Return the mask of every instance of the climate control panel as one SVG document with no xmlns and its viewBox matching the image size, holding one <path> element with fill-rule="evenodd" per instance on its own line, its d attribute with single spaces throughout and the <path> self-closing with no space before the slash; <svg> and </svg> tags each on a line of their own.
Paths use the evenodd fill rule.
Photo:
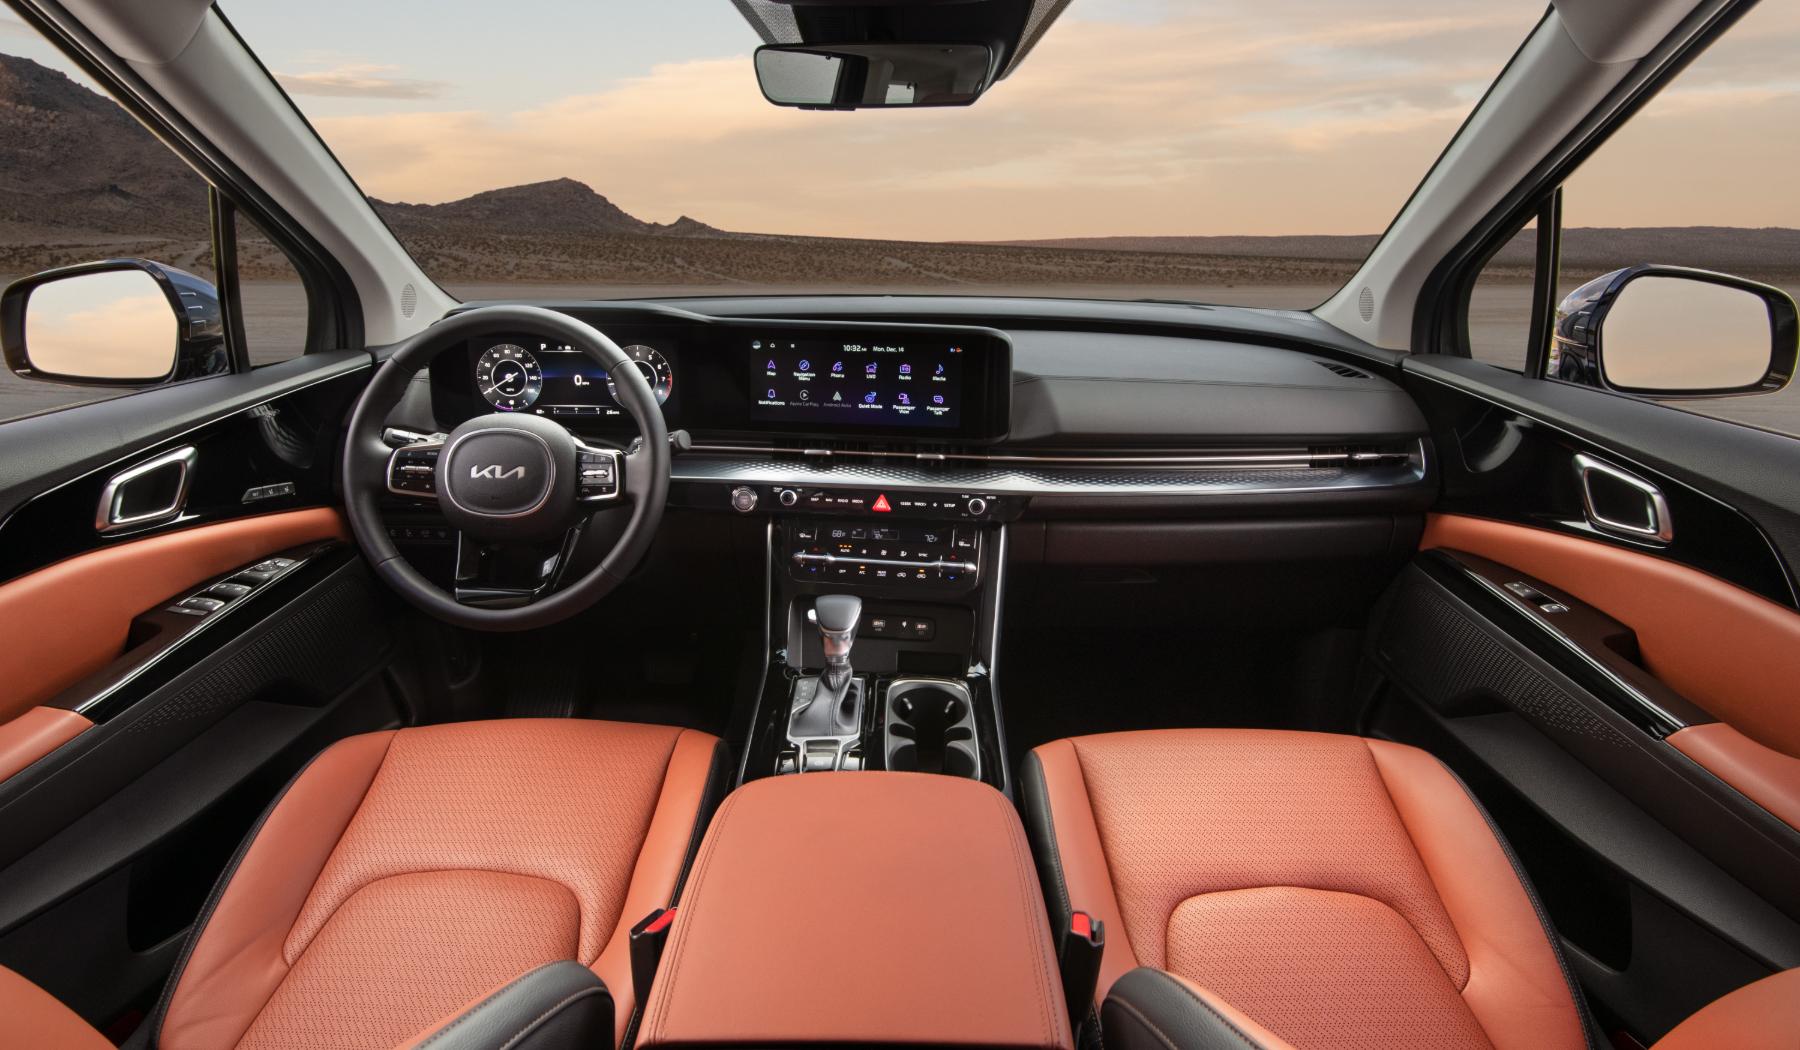
<svg viewBox="0 0 1800 1050">
<path fill-rule="evenodd" d="M 973 526 L 876 524 L 863 520 L 798 520 L 784 526 L 789 570 L 794 579 L 839 585 L 891 585 L 895 590 L 963 589 L 974 583 L 980 575 L 981 535 Z"/>
</svg>

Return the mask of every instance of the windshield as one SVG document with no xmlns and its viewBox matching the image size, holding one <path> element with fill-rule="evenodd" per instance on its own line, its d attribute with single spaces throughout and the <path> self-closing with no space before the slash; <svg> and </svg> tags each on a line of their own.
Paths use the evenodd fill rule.
<svg viewBox="0 0 1800 1050">
<path fill-rule="evenodd" d="M 225 10 L 428 274 L 455 296 L 616 298 L 724 293 L 873 292 L 1177 299 L 1310 309 L 1351 274 L 1543 10 L 1541 4 L 1492 0 L 1344 5 L 1336 0 L 1074 0 L 1010 72 L 969 107 L 839 112 L 775 107 L 759 89 L 753 53 L 763 40 L 729 0 L 559 3 L 512 0 L 499 19 L 490 3 L 231 0 Z"/>
</svg>

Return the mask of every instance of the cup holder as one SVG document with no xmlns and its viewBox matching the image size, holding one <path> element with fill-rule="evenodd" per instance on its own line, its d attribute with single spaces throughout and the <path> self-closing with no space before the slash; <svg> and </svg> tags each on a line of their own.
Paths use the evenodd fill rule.
<svg viewBox="0 0 1800 1050">
<path fill-rule="evenodd" d="M 948 680 L 900 679 L 890 685 L 887 695 L 885 726 L 885 766 L 890 770 L 941 774 L 979 780 L 980 765 L 971 698 L 965 685 Z"/>
</svg>

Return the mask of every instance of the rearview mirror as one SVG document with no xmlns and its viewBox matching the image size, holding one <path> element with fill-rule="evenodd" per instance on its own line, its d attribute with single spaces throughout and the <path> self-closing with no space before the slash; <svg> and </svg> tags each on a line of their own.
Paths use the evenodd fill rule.
<svg viewBox="0 0 1800 1050">
<path fill-rule="evenodd" d="M 1548 367 L 1551 377 L 1617 391 L 1661 397 L 1699 397 L 1750 394 L 1781 390 L 1792 378 L 1800 351 L 1800 332 L 1794 300 L 1778 288 L 1718 273 L 1665 266 L 1637 266 L 1608 273 L 1571 292 L 1559 306 Z"/>
<path fill-rule="evenodd" d="M 218 295 L 212 284 L 188 272 L 146 260 L 118 259 L 50 270 L 16 281 L 0 293 L 0 347 L 11 370 L 23 378 L 81 385 L 147 385 L 230 371 Z"/>
<path fill-rule="evenodd" d="M 988 46 L 967 44 L 945 45 L 878 43 L 830 45 L 777 45 L 760 47 L 755 54 L 756 71 L 764 96 L 775 105 L 801 108 L 846 110 L 873 108 L 971 105 L 985 89 L 991 74 L 992 54 Z"/>
</svg>

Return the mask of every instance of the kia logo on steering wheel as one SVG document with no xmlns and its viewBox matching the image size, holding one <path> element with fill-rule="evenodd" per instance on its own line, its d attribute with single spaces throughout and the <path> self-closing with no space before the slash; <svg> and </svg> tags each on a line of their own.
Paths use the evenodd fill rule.
<svg viewBox="0 0 1800 1050">
<path fill-rule="evenodd" d="M 481 478 L 499 480 L 510 478 L 523 478 L 526 474 L 526 469 L 523 465 L 507 470 L 498 465 L 491 465 L 487 466 L 471 466 L 471 478 Z"/>
</svg>

